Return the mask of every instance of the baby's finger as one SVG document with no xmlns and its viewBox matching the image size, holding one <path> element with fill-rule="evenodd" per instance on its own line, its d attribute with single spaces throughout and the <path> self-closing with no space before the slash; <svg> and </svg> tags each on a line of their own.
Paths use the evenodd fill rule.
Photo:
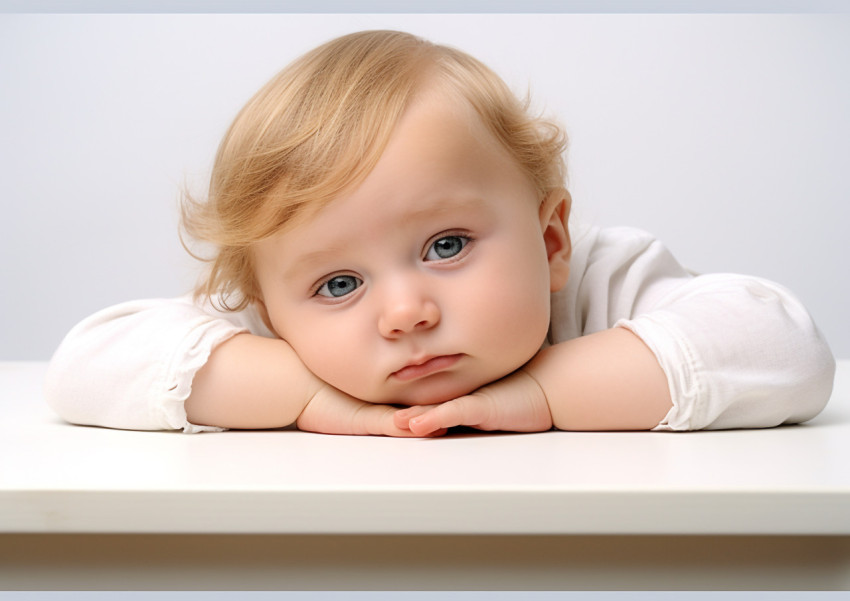
<svg viewBox="0 0 850 601">
<path fill-rule="evenodd" d="M 406 430 L 409 430 L 409 420 L 422 414 L 433 407 L 433 405 L 429 405 L 427 406 L 413 406 L 398 410 L 394 415 L 394 423 L 396 427 Z"/>
<path fill-rule="evenodd" d="M 466 396 L 436 406 L 421 415 L 410 419 L 408 428 L 416 434 L 423 435 L 439 430 L 462 425 L 475 427 L 485 422 L 489 415 L 488 405 L 475 396 Z"/>
<path fill-rule="evenodd" d="M 359 420 L 358 429 L 367 434 L 401 437 L 406 437 L 417 436 L 408 429 L 397 427 L 394 420 L 395 409 L 389 406 L 377 405 L 372 405 L 361 408 L 357 416 Z"/>
<path fill-rule="evenodd" d="M 406 427 L 407 421 L 404 422 L 404 427 L 399 427 L 395 422 L 395 414 L 399 411 L 394 408 L 389 406 L 374 405 L 365 409 L 360 412 L 361 416 L 364 420 L 363 427 L 368 431 L 365 433 L 394 437 L 429 437 L 440 436 L 446 433 L 446 429 L 439 429 L 426 433 L 414 433 Z"/>
</svg>

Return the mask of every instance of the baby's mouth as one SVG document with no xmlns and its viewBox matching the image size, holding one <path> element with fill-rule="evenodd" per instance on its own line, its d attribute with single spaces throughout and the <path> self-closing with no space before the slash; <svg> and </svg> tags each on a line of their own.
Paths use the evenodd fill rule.
<svg viewBox="0 0 850 601">
<path fill-rule="evenodd" d="M 402 381 L 408 381 L 427 376 L 452 367 L 462 357 L 462 353 L 461 354 L 448 355 L 432 357 L 418 363 L 408 365 L 391 374 L 392 377 Z"/>
</svg>

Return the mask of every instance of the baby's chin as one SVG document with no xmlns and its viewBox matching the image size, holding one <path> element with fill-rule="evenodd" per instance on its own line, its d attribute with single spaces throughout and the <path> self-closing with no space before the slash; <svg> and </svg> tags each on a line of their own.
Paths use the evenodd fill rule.
<svg viewBox="0 0 850 601">
<path fill-rule="evenodd" d="M 446 374 L 444 378 L 439 375 L 416 382 L 411 382 L 401 390 L 387 391 L 362 399 L 377 404 L 387 404 L 409 406 L 438 404 L 467 395 L 492 382 L 508 374 L 500 374 L 494 377 L 483 377 L 460 379 Z"/>
<path fill-rule="evenodd" d="M 499 363 L 472 360 L 458 369 L 451 369 L 433 374 L 417 380 L 406 382 L 393 382 L 391 378 L 375 386 L 368 386 L 362 381 L 356 382 L 347 380 L 340 374 L 334 374 L 336 378 L 330 377 L 325 381 L 354 398 L 370 403 L 403 406 L 432 405 L 452 400 L 469 394 L 514 372 L 523 366 L 536 352 L 536 350 L 525 360 L 521 361 L 515 356 L 512 360 Z"/>
</svg>

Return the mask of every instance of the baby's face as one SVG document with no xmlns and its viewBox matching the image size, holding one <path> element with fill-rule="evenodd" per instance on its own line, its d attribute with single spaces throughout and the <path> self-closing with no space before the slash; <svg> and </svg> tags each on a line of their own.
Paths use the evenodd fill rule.
<svg viewBox="0 0 850 601">
<path fill-rule="evenodd" d="M 425 404 L 440 402 L 466 394 L 519 368 L 539 350 L 549 328 L 550 292 L 562 285 L 566 275 L 550 277 L 551 265 L 569 258 L 557 254 L 557 226 L 564 219 L 541 217 L 540 202 L 533 185 L 465 103 L 445 94 L 420 98 L 405 113 L 375 168 L 357 188 L 337 199 L 303 224 L 260 243 L 255 254 L 257 276 L 268 320 L 275 332 L 292 346 L 309 369 L 326 382 L 359 399 L 378 403 Z"/>
</svg>

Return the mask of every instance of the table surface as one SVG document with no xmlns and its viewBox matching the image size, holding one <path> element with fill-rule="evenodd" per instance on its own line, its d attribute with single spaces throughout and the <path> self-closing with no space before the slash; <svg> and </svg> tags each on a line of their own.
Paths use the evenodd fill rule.
<svg viewBox="0 0 850 601">
<path fill-rule="evenodd" d="M 465 433 L 434 439 L 400 439 L 319 435 L 289 430 L 185 434 L 174 432 L 134 432 L 64 424 L 44 403 L 41 391 L 46 362 L 2 362 L 0 370 L 0 533 L 85 533 L 500 534 L 771 534 L 850 535 L 850 361 L 840 361 L 831 401 L 823 413 L 806 424 L 769 429 L 678 433 L 547 432 L 531 434 Z"/>
</svg>

